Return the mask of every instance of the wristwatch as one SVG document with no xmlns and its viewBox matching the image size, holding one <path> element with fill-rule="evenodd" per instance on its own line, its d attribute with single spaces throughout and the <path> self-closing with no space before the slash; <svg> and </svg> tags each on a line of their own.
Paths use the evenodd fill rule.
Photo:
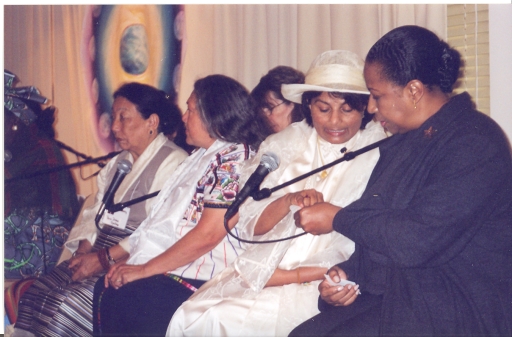
<svg viewBox="0 0 512 337">
<path fill-rule="evenodd" d="M 109 265 L 111 266 L 115 264 L 116 262 L 111 256 L 109 250 L 109 248 L 106 248 L 106 253 Z"/>
</svg>

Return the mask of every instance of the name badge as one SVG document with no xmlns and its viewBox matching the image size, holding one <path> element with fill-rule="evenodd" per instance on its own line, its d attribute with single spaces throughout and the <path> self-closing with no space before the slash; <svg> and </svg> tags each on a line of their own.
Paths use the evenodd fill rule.
<svg viewBox="0 0 512 337">
<path fill-rule="evenodd" d="M 107 212 L 109 211 L 104 212 L 102 219 L 102 224 L 107 225 L 120 229 L 125 229 L 126 227 L 130 211 L 130 207 L 126 207 L 122 210 L 114 213 Z"/>
</svg>

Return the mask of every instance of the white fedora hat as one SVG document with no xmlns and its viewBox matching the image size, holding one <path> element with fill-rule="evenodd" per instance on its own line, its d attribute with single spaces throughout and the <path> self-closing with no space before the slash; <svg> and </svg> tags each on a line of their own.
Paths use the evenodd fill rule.
<svg viewBox="0 0 512 337">
<path fill-rule="evenodd" d="M 302 93 L 309 91 L 320 91 L 365 94 L 369 94 L 363 76 L 364 62 L 359 56 L 352 52 L 344 50 L 331 50 L 318 55 L 311 65 L 305 77 L 305 84 L 283 84 L 281 87 L 281 92 L 284 98 L 295 103 L 302 103 Z"/>
</svg>

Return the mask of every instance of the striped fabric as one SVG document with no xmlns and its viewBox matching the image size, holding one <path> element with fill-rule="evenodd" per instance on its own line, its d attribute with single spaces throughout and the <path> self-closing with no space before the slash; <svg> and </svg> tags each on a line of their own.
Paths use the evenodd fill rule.
<svg viewBox="0 0 512 337">
<path fill-rule="evenodd" d="M 10 323 L 12 324 L 16 323 L 18 312 L 18 307 L 19 299 L 32 284 L 35 280 L 35 277 L 30 277 L 30 278 L 19 280 L 9 285 L 4 291 L 4 297 L 5 311 Z"/>
<path fill-rule="evenodd" d="M 65 261 L 53 269 L 51 273 L 36 280 L 33 284 L 21 297 L 18 310 L 18 317 L 15 328 L 27 330 L 39 336 L 92 336 L 92 304 L 94 284 L 105 272 L 75 283 L 71 279 L 72 274 L 68 267 L 70 261 Z M 131 210 L 127 225 L 124 230 L 106 226 L 100 231 L 95 241 L 92 251 L 95 252 L 100 249 L 113 246 L 132 233 L 146 216 L 145 203 L 139 203 L 131 206 Z M 128 187 L 128 191 L 122 201 L 126 202 L 132 197 L 137 197 L 148 194 L 153 180 L 159 167 L 174 150 L 174 147 L 162 146 L 146 161 L 146 166 L 132 185 Z"/>
<path fill-rule="evenodd" d="M 15 327 L 30 331 L 40 336 L 74 336 L 79 337 L 92 336 L 92 304 L 94 284 L 104 273 L 95 276 L 79 282 L 74 282 L 70 279 L 72 274 L 68 266 L 69 261 L 65 261 L 53 269 L 49 275 L 38 279 L 32 285 L 22 296 L 19 304 L 18 317 Z M 112 228 L 112 231 L 104 230 L 100 233 L 92 251 L 111 246 L 119 242 L 124 236 L 113 234 L 114 230 L 117 234 L 121 231 Z M 127 228 L 123 234 L 130 234 L 134 229 Z"/>
</svg>

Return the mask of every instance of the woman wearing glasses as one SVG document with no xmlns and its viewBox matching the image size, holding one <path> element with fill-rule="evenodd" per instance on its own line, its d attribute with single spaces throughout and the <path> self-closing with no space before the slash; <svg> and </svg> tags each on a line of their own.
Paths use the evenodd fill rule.
<svg viewBox="0 0 512 337">
<path fill-rule="evenodd" d="M 260 80 L 260 81 L 250 94 L 255 100 L 260 111 L 266 117 L 274 131 L 278 132 L 282 130 L 292 123 L 300 121 L 304 118 L 302 113 L 300 104 L 287 100 L 281 93 L 281 85 L 286 84 L 304 84 L 304 74 L 296 69 L 286 66 L 279 66 L 272 69 L 264 76 Z"/>
</svg>

